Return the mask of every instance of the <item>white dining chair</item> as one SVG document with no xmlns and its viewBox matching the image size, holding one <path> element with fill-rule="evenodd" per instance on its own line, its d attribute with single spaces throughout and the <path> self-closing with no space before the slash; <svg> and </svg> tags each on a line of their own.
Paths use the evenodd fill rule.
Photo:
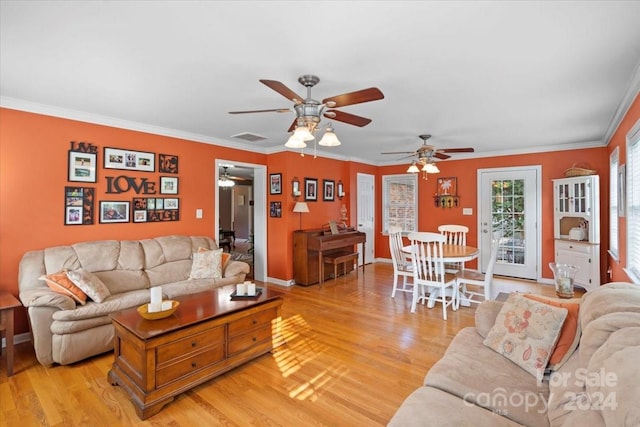
<svg viewBox="0 0 640 427">
<path fill-rule="evenodd" d="M 439 232 L 446 237 L 446 244 L 455 245 L 466 246 L 466 236 L 469 230 L 467 226 L 452 224 L 445 224 L 438 227 Z M 458 263 L 446 263 L 445 266 L 446 271 L 450 273 L 456 273 L 464 269 L 464 262 Z"/>
<path fill-rule="evenodd" d="M 459 297 L 457 304 L 464 300 L 470 303 L 480 303 L 486 300 L 490 300 L 494 298 L 494 293 L 492 285 L 494 268 L 497 260 L 497 255 L 499 247 L 499 235 L 494 234 L 494 238 L 492 242 L 492 248 L 490 257 L 485 274 L 478 270 L 471 270 L 465 269 L 458 272 L 456 280 L 457 284 L 456 288 L 459 290 Z M 468 289 L 466 285 L 472 285 L 477 288 L 481 288 L 482 292 Z"/>
<path fill-rule="evenodd" d="M 411 243 L 411 257 L 413 268 L 413 294 L 411 312 L 415 312 L 417 304 L 419 300 L 425 301 L 427 292 L 432 294 L 429 298 L 435 302 L 442 302 L 443 319 L 447 321 L 447 307 L 452 305 L 452 309 L 457 310 L 456 302 L 457 288 L 456 276 L 445 271 L 443 257 L 443 245 L 446 240 L 445 236 L 432 232 L 411 232 L 408 237 Z M 447 300 L 447 290 L 449 290 L 450 296 Z"/>
<path fill-rule="evenodd" d="M 402 235 L 402 228 L 397 226 L 390 226 L 388 230 L 389 240 L 389 245 L 394 271 L 394 276 L 393 287 L 391 297 L 394 298 L 397 291 L 404 292 L 413 292 L 412 283 L 408 283 L 408 278 L 413 278 L 413 268 L 410 259 L 410 255 L 407 253 L 402 251 L 403 246 Z M 398 283 L 399 277 L 402 277 L 403 283 L 401 288 L 398 287 Z"/>
</svg>

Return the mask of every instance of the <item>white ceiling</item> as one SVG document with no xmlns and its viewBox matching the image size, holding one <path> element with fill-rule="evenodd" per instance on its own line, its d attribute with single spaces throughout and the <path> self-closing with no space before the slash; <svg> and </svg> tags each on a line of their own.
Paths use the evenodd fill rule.
<svg viewBox="0 0 640 427">
<path fill-rule="evenodd" d="M 307 92 L 296 80 L 303 74 L 315 74 L 322 80 L 311 92 L 316 100 L 374 86 L 386 94 L 383 100 L 339 108 L 346 112 L 374 119 L 370 125 L 361 128 L 332 121 L 342 146 L 323 150 L 332 156 L 378 164 L 406 163 L 396 156 L 378 154 L 387 151 L 414 151 L 421 143 L 418 134 L 434 134 L 430 142 L 438 148 L 474 147 L 476 154 L 454 154 L 457 158 L 606 145 L 617 119 L 640 88 L 640 1 L 448 1 L 181 1 L 1 1 L 0 6 L 0 102 L 4 106 L 176 136 L 268 153 L 281 150 L 295 113 L 231 115 L 227 111 L 293 107 L 289 100 L 260 83 L 259 79 L 278 80 L 302 96 Z M 255 143 L 231 137 L 245 131 L 269 138 Z"/>
</svg>

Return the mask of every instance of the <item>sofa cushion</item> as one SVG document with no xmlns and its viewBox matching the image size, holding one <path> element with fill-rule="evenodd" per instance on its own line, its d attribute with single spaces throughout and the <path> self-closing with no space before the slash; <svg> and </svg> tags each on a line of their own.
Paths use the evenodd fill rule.
<svg viewBox="0 0 640 427">
<path fill-rule="evenodd" d="M 86 304 L 87 295 L 69 279 L 65 271 L 60 271 L 62 272 L 42 276 L 38 279 L 45 281 L 49 287 L 56 292 L 69 296 L 82 305 Z"/>
<path fill-rule="evenodd" d="M 550 356 L 557 342 L 562 326 L 567 315 L 567 309 L 536 302 L 517 294 L 512 294 L 504 304 L 497 317 L 494 325 L 485 339 L 484 344 L 495 351 L 504 356 L 537 378 L 542 379 L 546 367 Z"/>
<path fill-rule="evenodd" d="M 617 313 L 613 312 L 604 315 L 599 318 L 588 323 L 582 333 L 580 344 L 580 356 L 581 366 L 586 368 L 589 364 L 592 357 L 606 342 L 609 338 L 611 334 L 623 328 L 634 327 L 640 325 L 640 313 Z"/>
<path fill-rule="evenodd" d="M 97 271 L 93 273 L 96 276 L 105 284 L 111 294 L 116 294 L 136 290 L 149 288 L 149 280 L 147 275 L 144 271 L 136 270 L 119 270 L 105 271 Z"/>
<path fill-rule="evenodd" d="M 564 364 L 573 353 L 579 344 L 580 336 L 579 312 L 580 304 L 557 300 L 537 295 L 529 294 L 523 294 L 524 297 L 540 302 L 558 307 L 566 308 L 568 312 L 565 320 L 562 326 L 558 340 L 554 350 L 549 359 L 548 368 L 552 370 L 557 370 Z"/>
<path fill-rule="evenodd" d="M 213 250 L 199 251 L 193 254 L 192 266 L 189 279 L 205 279 L 203 278 L 217 279 L 222 277 L 222 255 L 223 249 Z"/>
<path fill-rule="evenodd" d="M 481 427 L 509 427 L 522 425 L 489 411 L 436 388 L 428 387 L 420 387 L 407 397 L 389 422 L 388 427 L 422 427 L 427 426 L 450 427 L 468 426 Z"/>
<path fill-rule="evenodd" d="M 477 332 L 484 338 L 486 337 L 493 326 L 500 311 L 503 305 L 503 302 L 488 300 L 480 303 L 475 312 L 475 324 Z"/>
<path fill-rule="evenodd" d="M 97 271 L 112 270 L 118 268 L 118 263 L 120 252 L 120 242 L 115 240 L 103 240 L 101 241 L 93 241 L 77 243 L 71 246 L 75 252 L 80 263 L 83 268 L 90 272 Z"/>
<path fill-rule="evenodd" d="M 144 290 L 134 291 L 110 296 L 101 303 L 89 302 L 83 306 L 78 306 L 74 309 L 70 310 L 62 310 L 54 312 L 52 316 L 55 321 L 73 321 L 85 319 L 89 319 L 104 316 L 108 316 L 110 313 L 133 307 L 137 307 L 150 301 L 150 291 L 146 289 Z"/>
<path fill-rule="evenodd" d="M 540 384 L 527 372 L 483 344 L 483 339 L 472 326 L 463 329 L 454 337 L 445 354 L 430 370 L 425 377 L 424 385 L 437 388 L 453 395 L 469 404 L 474 404 L 506 417 L 515 422 L 529 426 L 547 426 L 546 403 L 549 397 L 549 391 L 546 383 Z M 425 406 L 429 408 L 429 403 L 425 401 Z"/>
<path fill-rule="evenodd" d="M 109 290 L 99 278 L 85 269 L 81 268 L 82 269 L 67 271 L 67 275 L 72 282 L 77 286 L 90 298 L 99 304 L 106 299 L 110 294 Z"/>
</svg>

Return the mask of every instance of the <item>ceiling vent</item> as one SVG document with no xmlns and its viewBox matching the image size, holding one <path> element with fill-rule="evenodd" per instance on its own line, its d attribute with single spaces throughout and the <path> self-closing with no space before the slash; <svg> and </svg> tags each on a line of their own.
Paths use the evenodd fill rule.
<svg viewBox="0 0 640 427">
<path fill-rule="evenodd" d="M 235 135 L 232 135 L 232 138 L 236 138 L 251 142 L 255 142 L 263 140 L 268 139 L 267 137 L 260 135 L 252 133 L 247 132 L 243 132 Z"/>
</svg>

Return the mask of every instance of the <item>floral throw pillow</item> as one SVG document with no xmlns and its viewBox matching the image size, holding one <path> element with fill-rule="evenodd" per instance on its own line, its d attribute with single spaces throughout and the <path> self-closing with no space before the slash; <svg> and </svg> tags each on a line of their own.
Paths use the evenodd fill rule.
<svg viewBox="0 0 640 427">
<path fill-rule="evenodd" d="M 222 257 L 223 249 L 218 249 L 216 250 L 208 250 L 195 252 L 193 255 L 191 272 L 189 278 L 190 279 L 217 279 L 222 278 Z"/>
<path fill-rule="evenodd" d="M 564 322 L 568 312 L 566 308 L 557 307 L 534 301 L 517 294 L 512 294 L 504 304 L 497 317 L 494 325 L 489 332 L 483 343 L 488 347 L 512 361 L 539 380 L 543 377 L 545 368 L 558 340 Z"/>
<path fill-rule="evenodd" d="M 111 295 L 109 290 L 103 282 L 96 276 L 90 272 L 82 268 L 77 270 L 67 271 L 68 278 L 90 298 L 97 303 L 101 303 L 108 297 Z"/>
</svg>

